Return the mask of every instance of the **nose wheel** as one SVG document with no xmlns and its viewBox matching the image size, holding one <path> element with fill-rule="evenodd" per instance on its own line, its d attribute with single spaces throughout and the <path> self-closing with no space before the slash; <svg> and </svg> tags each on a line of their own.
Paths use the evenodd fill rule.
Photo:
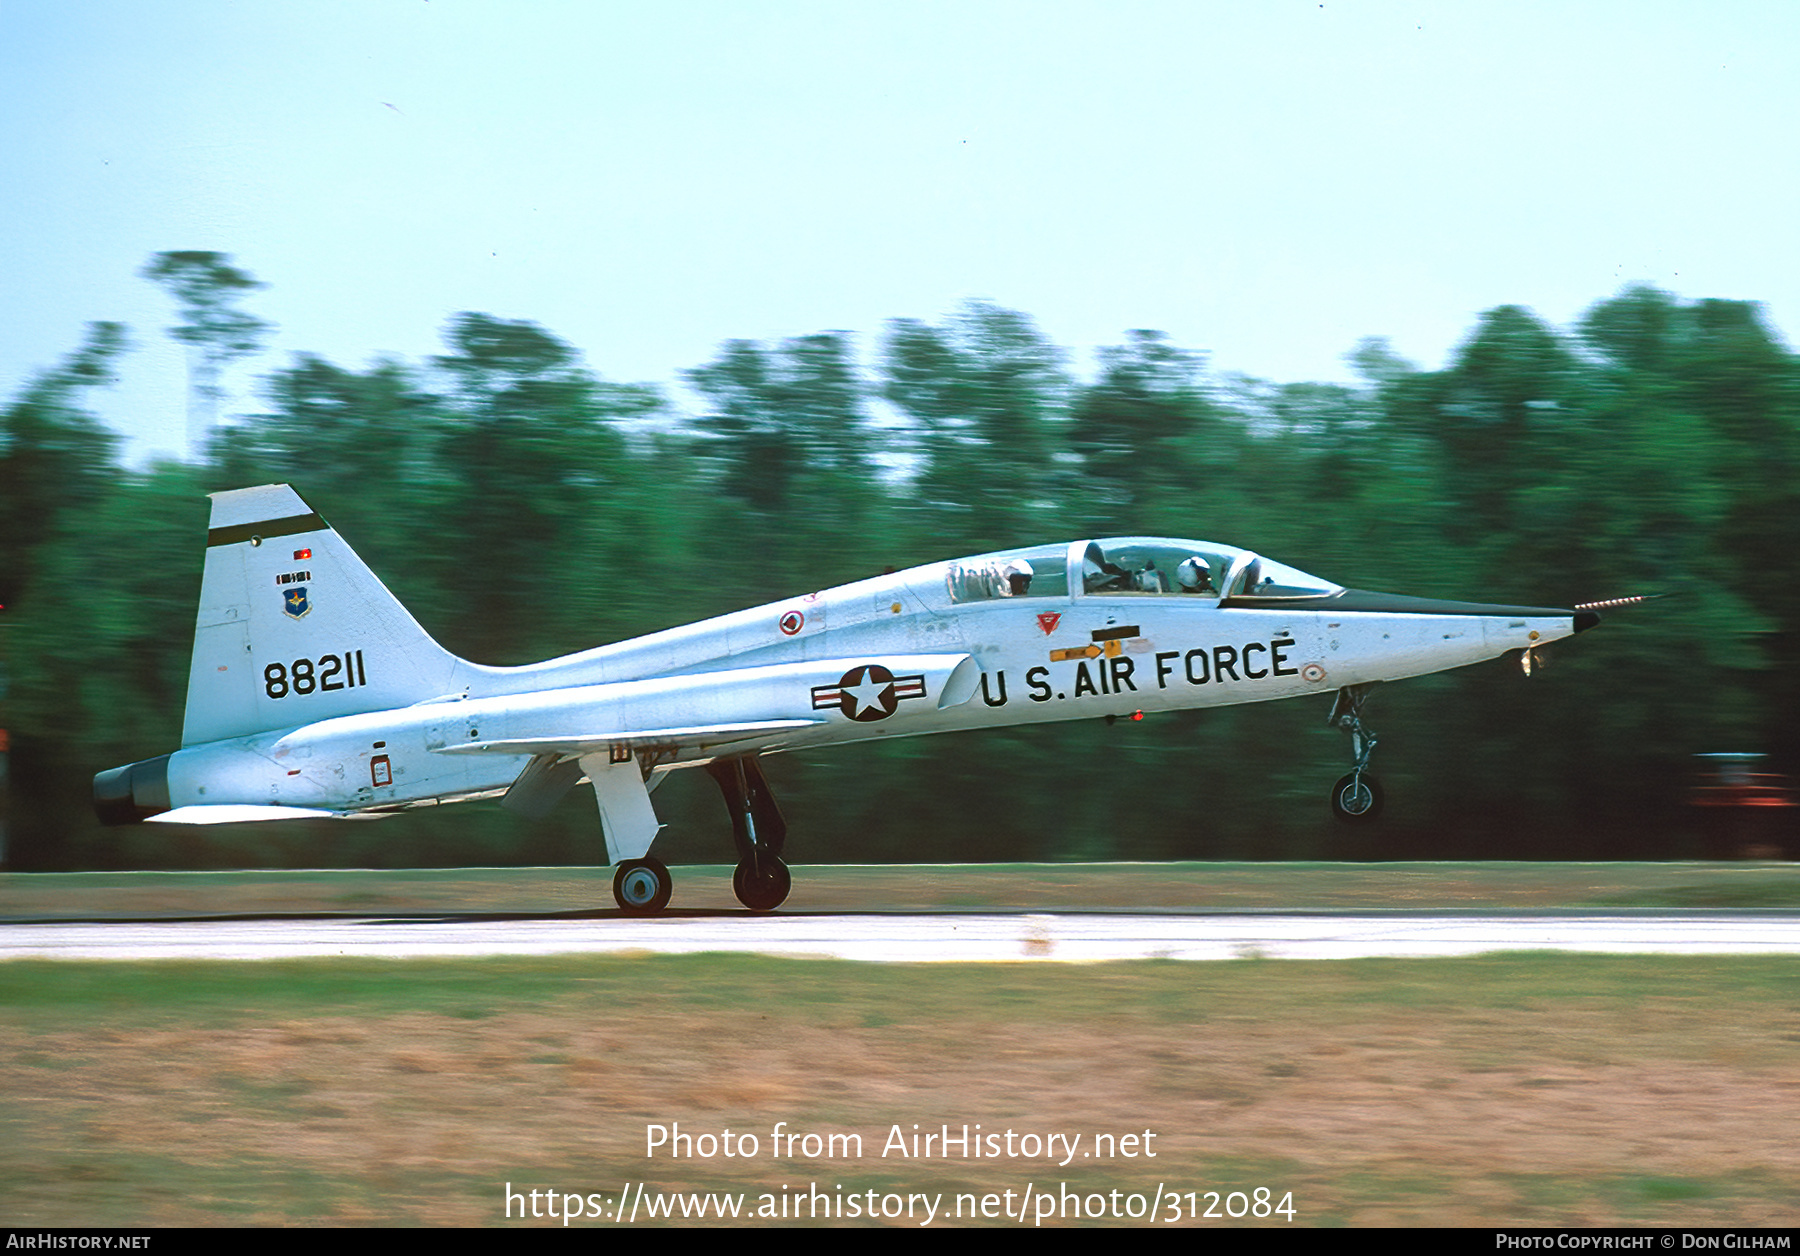
<svg viewBox="0 0 1800 1256">
<path fill-rule="evenodd" d="M 1375 820 L 1381 813 L 1384 799 L 1380 783 L 1366 770 L 1379 739 L 1360 719 L 1360 711 L 1371 689 L 1371 685 L 1354 685 L 1339 690 L 1328 723 L 1345 730 L 1351 738 L 1354 761 L 1352 772 L 1337 781 L 1331 791 L 1331 808 L 1337 819 L 1349 824 L 1364 824 Z"/>
<path fill-rule="evenodd" d="M 1334 785 L 1331 797 L 1332 810 L 1337 819 L 1346 823 L 1359 824 L 1371 822 L 1380 815 L 1383 804 L 1383 794 L 1380 784 L 1372 775 L 1354 772 L 1343 777 Z"/>
</svg>

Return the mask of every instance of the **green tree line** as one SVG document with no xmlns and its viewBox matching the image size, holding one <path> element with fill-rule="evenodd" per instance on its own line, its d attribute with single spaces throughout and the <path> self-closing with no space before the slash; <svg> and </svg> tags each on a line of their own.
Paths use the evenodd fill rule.
<svg viewBox="0 0 1800 1256">
<path fill-rule="evenodd" d="M 0 645 L 12 772 L 8 859 L 14 868 L 595 863 L 605 856 L 585 790 L 535 824 L 483 803 L 368 823 L 101 829 L 88 812 L 91 774 L 178 745 L 209 491 L 280 480 L 295 485 L 450 650 L 486 663 L 522 663 L 923 562 L 1015 545 L 1111 534 L 1165 534 L 1239 544 L 1353 587 L 1471 600 L 1558 606 L 1640 592 L 1669 595 L 1608 616 L 1601 630 L 1550 648 L 1538 675 L 1503 661 L 1380 688 L 1367 706 L 1389 810 L 1376 826 L 1334 825 L 1325 792 L 1349 761 L 1347 739 L 1326 726 L 1327 698 L 1167 715 L 1109 726 L 1097 721 L 907 740 L 769 760 L 796 862 L 1017 859 L 1670 857 L 1700 855 L 1704 836 L 1686 799 L 1696 752 L 1763 750 L 1773 771 L 1800 767 L 1800 593 L 1792 579 L 1800 543 L 1800 374 L 1755 305 L 1634 288 L 1599 303 L 1566 330 L 1511 305 L 1482 314 L 1443 371 L 1420 371 L 1371 338 L 1353 353 L 1358 384 L 1276 383 L 1229 374 L 1151 330 L 1102 349 L 1085 379 L 1025 313 L 974 303 L 940 323 L 895 319 L 866 358 L 848 334 L 829 331 L 775 343 L 731 341 L 685 375 L 702 406 L 685 413 L 661 387 L 601 380 L 573 347 L 538 325 L 466 312 L 449 321 L 438 357 L 349 368 L 305 353 L 261 380 L 259 412 L 216 429 L 198 461 L 131 468 L 89 406 L 129 348 L 125 328 L 104 323 L 0 410 Z M 728 860 L 727 820 L 704 773 L 678 773 L 656 796 L 669 860 Z M 205 317 L 187 315 L 205 402 L 217 401 L 217 364 L 245 351 L 262 325 L 231 316 L 231 301 L 255 282 L 231 267 Z"/>
</svg>

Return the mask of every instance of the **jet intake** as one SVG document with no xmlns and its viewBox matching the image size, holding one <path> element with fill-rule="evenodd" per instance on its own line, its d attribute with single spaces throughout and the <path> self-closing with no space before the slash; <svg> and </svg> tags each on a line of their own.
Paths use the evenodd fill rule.
<svg viewBox="0 0 1800 1256">
<path fill-rule="evenodd" d="M 168 780 L 168 766 L 171 755 L 165 755 L 97 773 L 93 782 L 93 802 L 96 815 L 103 825 L 113 826 L 140 823 L 171 808 Z"/>
</svg>

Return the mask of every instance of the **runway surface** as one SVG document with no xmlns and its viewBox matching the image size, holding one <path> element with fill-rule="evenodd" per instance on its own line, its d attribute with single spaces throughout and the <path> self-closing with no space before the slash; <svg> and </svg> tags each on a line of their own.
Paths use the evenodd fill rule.
<svg viewBox="0 0 1800 1256">
<path fill-rule="evenodd" d="M 379 957 L 732 952 L 884 962 L 1295 959 L 1462 956 L 1500 951 L 1547 950 L 1598 953 L 1729 954 L 1800 954 L 1800 916 L 1694 912 L 1656 915 L 1453 916 L 1404 913 L 1352 915 L 1272 914 L 996 914 L 674 915 L 651 919 L 592 917 L 577 919 L 305 919 L 0 925 L 0 958 L 129 959 L 265 959 L 322 956 Z"/>
</svg>

